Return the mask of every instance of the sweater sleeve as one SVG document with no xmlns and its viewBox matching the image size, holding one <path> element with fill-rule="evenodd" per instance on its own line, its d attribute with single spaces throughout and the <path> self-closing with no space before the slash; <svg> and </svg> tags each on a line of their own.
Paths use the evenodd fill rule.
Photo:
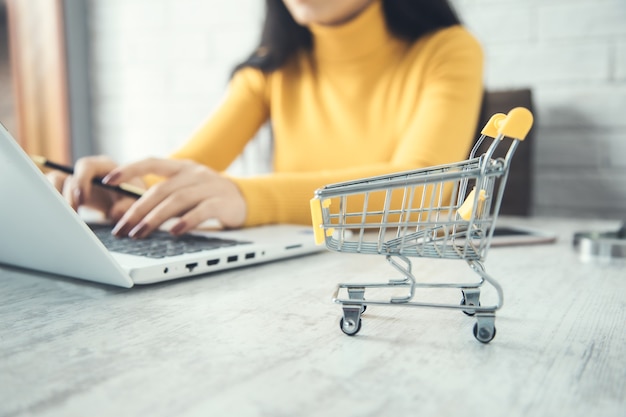
<svg viewBox="0 0 626 417">
<path fill-rule="evenodd" d="M 266 77 L 261 71 L 251 68 L 243 68 L 235 73 L 230 82 L 225 96 L 215 112 L 200 126 L 183 146 L 170 156 L 176 159 L 189 159 L 208 166 L 218 171 L 224 171 L 243 150 L 245 146 L 254 136 L 258 130 L 268 118 L 269 112 L 266 90 Z"/>
<path fill-rule="evenodd" d="M 418 103 L 411 116 L 412 121 L 403 136 L 392 158 L 392 165 L 403 165 L 412 164 L 417 167 L 431 166 L 460 161 L 467 156 L 476 131 L 483 90 L 482 76 L 483 72 L 483 57 L 481 47 L 472 35 L 460 27 L 454 27 L 435 36 L 428 46 L 428 52 L 431 58 L 424 74 L 425 82 Z"/>
<path fill-rule="evenodd" d="M 252 178 L 234 178 L 248 203 L 247 226 L 269 223 L 292 223 L 311 224 L 309 202 L 317 188 L 330 183 L 415 169 L 462 160 L 467 156 L 474 135 L 481 102 L 483 86 L 482 82 L 483 58 L 480 44 L 461 27 L 436 33 L 424 52 L 430 54 L 427 67 L 415 70 L 422 71 L 420 95 L 415 108 L 411 110 L 411 122 L 406 130 L 402 132 L 397 147 L 388 162 L 327 171 L 292 173 L 275 173 Z M 371 202 L 372 207 L 382 202 Z"/>
</svg>

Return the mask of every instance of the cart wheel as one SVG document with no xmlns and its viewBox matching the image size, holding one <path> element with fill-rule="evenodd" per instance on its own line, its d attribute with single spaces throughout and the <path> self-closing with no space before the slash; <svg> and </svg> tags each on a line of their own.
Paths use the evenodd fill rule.
<svg viewBox="0 0 626 417">
<path fill-rule="evenodd" d="M 490 342 L 494 338 L 496 334 L 496 330 L 495 326 L 490 326 L 492 327 L 486 326 L 478 328 L 478 323 L 475 323 L 473 330 L 474 337 L 479 341 L 486 344 Z"/>
<path fill-rule="evenodd" d="M 462 310 L 464 314 L 468 315 L 469 316 L 474 316 L 475 314 L 475 310 Z M 463 297 L 460 303 L 461 306 L 467 305 L 474 306 L 476 305 L 472 304 L 467 304 L 465 297 Z M 480 306 L 480 300 L 478 303 L 478 306 Z"/>
<path fill-rule="evenodd" d="M 343 333 L 350 336 L 354 336 L 355 335 L 360 331 L 361 327 L 361 319 L 359 318 L 357 323 L 351 322 L 353 321 L 345 322 L 343 316 L 340 320 L 340 327 Z"/>
<path fill-rule="evenodd" d="M 367 309 L 367 305 L 362 305 L 361 308 L 361 314 L 363 314 L 366 310 Z"/>
</svg>

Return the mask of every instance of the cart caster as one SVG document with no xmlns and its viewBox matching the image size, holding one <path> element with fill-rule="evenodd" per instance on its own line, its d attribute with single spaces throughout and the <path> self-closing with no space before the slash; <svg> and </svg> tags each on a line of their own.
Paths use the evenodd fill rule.
<svg viewBox="0 0 626 417">
<path fill-rule="evenodd" d="M 463 297 L 459 305 L 464 306 L 466 305 L 471 306 L 476 306 L 475 304 L 467 303 L 466 299 L 464 298 Z M 476 310 L 462 310 L 464 314 L 468 315 L 469 316 L 474 316 L 476 312 L 474 311 Z M 477 306 L 479 306 L 481 305 L 479 301 Z"/>
<path fill-rule="evenodd" d="M 492 315 L 490 316 L 479 316 L 473 328 L 473 333 L 475 338 L 482 343 L 489 343 L 494 338 L 496 334 L 496 330 L 494 322 L 496 317 Z"/>
<path fill-rule="evenodd" d="M 365 291 L 366 290 L 362 287 L 349 287 L 347 291 L 348 291 L 349 299 L 352 301 L 365 301 L 364 295 Z M 361 314 L 365 312 L 367 308 L 367 306 L 365 305 L 361 305 L 360 310 Z"/>
<path fill-rule="evenodd" d="M 356 334 L 360 331 L 361 327 L 361 313 L 363 305 L 355 304 L 348 305 L 344 305 L 342 309 L 343 311 L 343 315 L 340 321 L 340 327 L 342 331 L 347 335 L 352 336 Z"/>
<path fill-rule="evenodd" d="M 360 330 L 361 329 L 362 319 L 361 321 L 360 317 L 356 323 L 352 320 L 346 320 L 345 321 L 343 317 L 340 320 L 340 327 L 343 333 L 344 333 L 349 336 L 353 336 L 357 334 Z"/>
<path fill-rule="evenodd" d="M 481 305 L 479 300 L 480 296 L 480 290 L 462 290 L 463 297 L 460 303 L 461 306 L 479 306 Z M 469 310 L 462 310 L 465 315 L 471 316 L 475 316 L 476 311 L 468 309 Z"/>
</svg>

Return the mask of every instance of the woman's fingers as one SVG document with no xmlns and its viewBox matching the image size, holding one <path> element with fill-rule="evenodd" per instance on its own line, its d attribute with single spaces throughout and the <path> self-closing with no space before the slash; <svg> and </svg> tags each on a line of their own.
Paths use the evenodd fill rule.
<svg viewBox="0 0 626 417">
<path fill-rule="evenodd" d="M 199 202 L 208 197 L 206 193 L 206 186 L 193 185 L 183 187 L 165 195 L 159 192 L 157 186 L 153 187 L 140 198 L 124 215 L 114 230 L 114 234 L 122 236 L 127 235 L 134 238 L 143 238 L 163 224 L 167 220 L 187 211 L 197 205 Z"/>
<path fill-rule="evenodd" d="M 235 183 L 224 177 L 219 177 L 219 179 L 212 182 L 212 192 L 181 215 L 179 220 L 171 227 L 170 232 L 175 235 L 179 235 L 187 232 L 195 228 L 208 219 L 217 219 L 225 228 L 235 228 L 243 225 L 246 217 L 246 203 Z"/>
<path fill-rule="evenodd" d="M 207 182 L 203 184 L 193 183 L 174 188 L 168 187 L 167 181 L 151 188 L 130 208 L 126 212 L 112 232 L 118 236 L 129 236 L 135 238 L 143 238 L 159 227 L 167 220 L 185 213 L 197 206 L 203 201 L 211 198 L 211 184 Z M 196 225 L 191 223 L 191 227 Z"/>
<path fill-rule="evenodd" d="M 196 184 L 208 184 L 216 174 L 209 169 L 200 165 L 181 161 L 175 161 L 152 159 L 147 159 L 124 167 L 111 173 L 105 180 L 109 184 L 119 184 L 127 175 L 130 180 L 131 175 L 145 175 L 157 172 L 162 176 L 168 172 L 172 177 L 150 187 L 136 203 L 132 205 L 122 217 L 112 232 L 118 236 L 143 237 L 159 226 L 166 220 L 183 212 L 199 202 L 207 195 L 197 193 L 204 190 L 188 190 Z"/>
<path fill-rule="evenodd" d="M 80 203 L 77 194 L 72 186 L 72 176 L 62 173 L 58 171 L 51 171 L 46 175 L 47 177 L 58 191 L 60 192 L 71 207 L 75 210 L 77 210 Z"/>
<path fill-rule="evenodd" d="M 57 189 L 61 192 L 66 200 L 75 211 L 79 206 L 84 205 L 106 212 L 111 203 L 112 197 L 102 190 L 94 194 L 92 182 L 94 178 L 101 177 L 115 167 L 115 163 L 105 157 L 86 157 L 78 160 L 74 168 L 74 172 L 71 176 L 57 171 L 52 171 L 46 175 Z"/>
<path fill-rule="evenodd" d="M 93 178 L 102 178 L 117 166 L 113 161 L 106 157 L 102 156 L 91 156 L 78 159 L 74 167 L 74 173 L 69 179 L 71 189 L 70 191 L 80 202 L 88 201 L 91 197 L 93 185 Z"/>
<path fill-rule="evenodd" d="M 111 170 L 116 167 L 116 164 L 108 158 L 100 156 L 82 158 L 77 161 L 74 168 L 74 173 L 71 175 L 58 171 L 50 171 L 46 175 L 49 180 L 53 185 L 64 197 L 70 206 L 76 211 L 80 205 L 86 205 L 106 213 L 115 198 L 113 194 L 100 189 L 95 193 L 92 182 L 94 178 L 105 176 Z"/>
<path fill-rule="evenodd" d="M 73 197 L 71 193 L 68 193 L 65 188 L 66 182 L 69 176 L 66 174 L 59 171 L 51 171 L 46 174 L 47 178 L 57 191 L 59 191 L 73 208 L 76 209 L 74 205 Z M 68 200 L 68 196 L 70 197 Z"/>
<path fill-rule="evenodd" d="M 216 218 L 226 227 L 239 227 L 245 222 L 246 206 L 243 197 L 234 183 L 225 177 L 201 165 L 182 163 L 181 165 L 170 164 L 162 173 L 173 167 L 170 172 L 176 172 L 174 176 L 152 187 L 126 211 L 112 232 L 118 236 L 130 236 L 134 238 L 143 238 L 163 224 L 167 220 L 180 215 L 180 218 L 170 231 L 174 234 L 180 234 L 189 231 L 207 219 Z"/>
<path fill-rule="evenodd" d="M 61 192 L 63 191 L 63 186 L 65 181 L 68 176 L 68 175 L 59 171 L 51 171 L 46 174 L 47 178 L 58 191 Z"/>
<path fill-rule="evenodd" d="M 134 204 L 136 200 L 135 198 L 125 197 L 119 199 L 112 204 L 106 216 L 115 223 L 119 222 L 123 216 L 130 208 Z"/>
<path fill-rule="evenodd" d="M 112 185 L 118 185 L 123 182 L 128 182 L 134 178 L 141 177 L 146 175 L 153 174 L 169 178 L 174 176 L 184 170 L 198 165 L 190 161 L 182 160 L 152 158 L 148 158 L 111 170 L 103 179 L 104 183 Z"/>
<path fill-rule="evenodd" d="M 239 199 L 214 196 L 215 197 L 206 199 L 192 209 L 186 212 L 170 229 L 170 234 L 179 235 L 188 232 L 192 230 L 208 219 L 214 218 L 219 220 L 222 225 L 227 228 L 234 228 L 239 227 L 245 222 L 246 208 L 243 198 Z"/>
</svg>

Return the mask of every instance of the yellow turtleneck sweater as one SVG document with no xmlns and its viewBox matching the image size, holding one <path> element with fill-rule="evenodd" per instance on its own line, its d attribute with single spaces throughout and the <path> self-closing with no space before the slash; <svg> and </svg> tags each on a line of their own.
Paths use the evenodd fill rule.
<svg viewBox="0 0 626 417">
<path fill-rule="evenodd" d="M 313 52 L 299 54 L 280 69 L 267 74 L 252 68 L 241 69 L 232 78 L 225 98 L 218 109 L 172 157 L 197 161 L 219 171 L 226 169 L 265 122 L 271 120 L 274 144 L 273 173 L 260 176 L 233 179 L 240 189 L 247 203 L 246 226 L 273 223 L 311 223 L 309 201 L 316 189 L 329 183 L 420 168 L 462 160 L 467 156 L 476 127 L 482 93 L 482 51 L 477 41 L 463 27 L 455 26 L 424 36 L 412 44 L 393 37 L 387 30 L 380 1 L 375 1 L 356 18 L 341 26 L 310 26 L 314 39 Z"/>
</svg>

